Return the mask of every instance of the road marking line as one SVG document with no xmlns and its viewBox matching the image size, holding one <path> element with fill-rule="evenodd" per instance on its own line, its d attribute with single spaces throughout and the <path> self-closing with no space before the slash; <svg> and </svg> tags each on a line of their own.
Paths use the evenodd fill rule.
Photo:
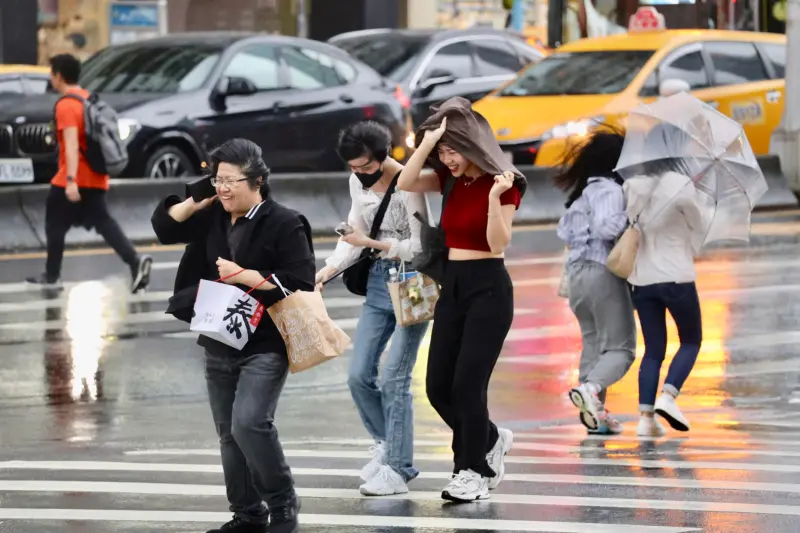
<svg viewBox="0 0 800 533">
<path fill-rule="evenodd" d="M 599 486 L 605 485 L 622 486 L 686 489 L 725 490 L 752 492 L 778 492 L 800 494 L 800 484 L 727 480 L 708 480 L 630 476 L 596 476 L 592 475 L 507 473 L 503 480 L 510 482 L 572 484 Z M 215 464 L 141 463 L 120 462 L 100 463 L 72 462 L 68 464 L 60 463 L 51 468 L 47 465 L 22 461 L 17 461 L 13 467 L 7 468 L 0 462 L 0 470 L 107 471 L 128 472 L 214 474 L 223 472 L 221 465 Z M 297 467 L 292 466 L 292 474 L 298 477 L 329 477 L 360 478 L 360 469 Z M 450 479 L 452 474 L 448 471 L 433 471 L 423 470 L 418 478 L 445 481 Z"/>
<path fill-rule="evenodd" d="M 754 514 L 800 516 L 800 506 L 683 500 L 654 500 L 640 499 L 504 494 L 493 491 L 490 502 L 506 504 L 636 509 Z M 24 492 L 28 493 L 55 492 L 106 494 L 130 494 L 194 496 L 226 496 L 224 485 L 124 482 L 0 480 L 0 492 Z M 296 491 L 301 498 L 357 500 L 375 499 L 362 495 L 358 490 L 333 488 L 300 488 Z M 430 491 L 411 491 L 407 493 L 382 497 L 380 500 L 441 502 L 441 493 Z"/>
<path fill-rule="evenodd" d="M 800 473 L 800 464 L 780 464 L 713 461 L 692 461 L 628 458 L 599 458 L 524 456 L 513 455 L 506 458 L 506 463 L 513 464 L 609 466 L 632 467 L 659 469 L 707 469 L 764 472 Z M 291 449 L 283 451 L 287 457 L 300 458 L 361 459 L 370 459 L 369 455 L 366 451 L 344 450 L 309 450 Z M 216 456 L 216 450 L 197 450 L 197 453 L 190 454 L 183 450 L 141 450 L 125 453 L 131 456 L 162 456 L 201 455 Z M 442 453 L 415 453 L 415 459 L 419 461 L 452 462 L 452 454 Z M 69 462 L 47 461 L 27 462 L 10 461 L 0 464 L 0 468 L 14 468 L 16 464 L 42 465 L 39 469 L 45 469 L 62 464 L 73 464 Z M 75 462 L 80 465 L 86 462 Z"/>
<path fill-rule="evenodd" d="M 301 512 L 298 519 L 302 525 L 397 528 L 419 528 L 472 531 L 477 530 L 564 533 L 677 533 L 701 531 L 697 528 L 635 525 L 506 520 L 463 518 L 345 515 L 307 514 Z M 0 519 L 15 520 L 57 520 L 112 521 L 200 523 L 224 522 L 230 519 L 230 513 L 187 511 L 148 511 L 69 509 L 28 509 L 0 508 Z"/>
</svg>

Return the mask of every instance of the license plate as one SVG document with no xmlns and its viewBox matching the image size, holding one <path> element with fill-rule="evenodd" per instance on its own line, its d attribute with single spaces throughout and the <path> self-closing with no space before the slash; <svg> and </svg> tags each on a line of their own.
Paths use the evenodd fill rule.
<svg viewBox="0 0 800 533">
<path fill-rule="evenodd" d="M 31 159 L 16 158 L 12 159 L 0 159 L 0 183 L 34 183 L 34 173 L 33 164 Z"/>
</svg>

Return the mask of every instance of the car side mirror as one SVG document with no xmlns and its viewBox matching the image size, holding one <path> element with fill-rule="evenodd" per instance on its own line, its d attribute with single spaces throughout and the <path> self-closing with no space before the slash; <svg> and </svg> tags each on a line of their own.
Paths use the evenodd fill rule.
<svg viewBox="0 0 800 533">
<path fill-rule="evenodd" d="M 673 78 L 662 80 L 659 86 L 659 95 L 662 97 L 667 97 L 682 92 L 690 92 L 691 90 L 689 83 L 681 79 Z"/>
<path fill-rule="evenodd" d="M 223 76 L 218 82 L 211 94 L 210 99 L 210 103 L 213 109 L 219 112 L 226 110 L 226 98 L 232 96 L 248 96 L 257 93 L 258 89 L 252 81 L 244 77 L 228 76 Z"/>
<path fill-rule="evenodd" d="M 455 75 L 451 72 L 444 69 L 433 69 L 430 73 L 419 85 L 419 89 L 422 94 L 430 94 L 435 87 L 454 83 L 456 79 Z"/>
</svg>

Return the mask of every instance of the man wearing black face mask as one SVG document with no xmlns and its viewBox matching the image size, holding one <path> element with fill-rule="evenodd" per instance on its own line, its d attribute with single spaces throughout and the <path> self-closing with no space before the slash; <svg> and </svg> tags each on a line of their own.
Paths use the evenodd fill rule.
<svg viewBox="0 0 800 533">
<path fill-rule="evenodd" d="M 347 220 L 353 231 L 341 238 L 335 251 L 315 277 L 318 287 L 333 275 L 356 261 L 365 247 L 380 251 L 380 256 L 371 266 L 367 280 L 366 299 L 358 322 L 348 376 L 348 385 L 365 427 L 377 444 L 370 448 L 372 459 L 360 472 L 365 483 L 360 488 L 362 494 L 375 496 L 407 493 L 407 483 L 420 473 L 413 464 L 413 405 L 409 387 L 418 349 L 427 327 L 427 323 L 398 327 L 387 285 L 390 269 L 400 270 L 401 263 L 408 263 L 421 249 L 420 238 L 421 222 L 413 216 L 418 211 L 424 218 L 428 211 L 424 194 L 396 190 L 394 186 L 403 166 L 389 155 L 391 136 L 386 126 L 373 122 L 362 122 L 344 130 L 339 138 L 338 153 L 353 172 L 350 181 L 351 209 Z M 380 387 L 377 381 L 378 367 L 383 351 L 393 336 Z M 386 200 L 384 217 L 376 222 L 380 206 Z M 374 223 L 377 231 L 374 239 L 368 236 Z"/>
</svg>

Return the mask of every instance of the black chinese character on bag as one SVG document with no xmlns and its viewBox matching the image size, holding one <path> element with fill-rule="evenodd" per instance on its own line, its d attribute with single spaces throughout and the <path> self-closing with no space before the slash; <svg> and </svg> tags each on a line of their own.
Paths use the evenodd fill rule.
<svg viewBox="0 0 800 533">
<path fill-rule="evenodd" d="M 226 322 L 226 328 L 229 333 L 235 334 L 237 339 L 242 339 L 242 325 L 247 329 L 248 338 L 252 333 L 250 326 L 250 319 L 252 318 L 254 310 L 252 301 L 246 297 L 236 302 L 234 306 L 227 309 L 223 321 Z"/>
</svg>

